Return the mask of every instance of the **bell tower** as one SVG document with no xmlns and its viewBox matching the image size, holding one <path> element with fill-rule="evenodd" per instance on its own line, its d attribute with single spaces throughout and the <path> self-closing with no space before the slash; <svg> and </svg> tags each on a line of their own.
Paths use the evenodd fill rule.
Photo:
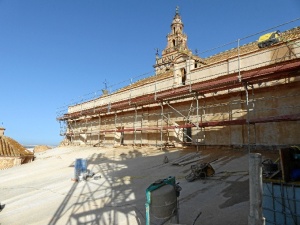
<svg viewBox="0 0 300 225">
<path fill-rule="evenodd" d="M 181 19 L 181 17 L 179 13 L 179 8 L 177 5 L 176 10 L 176 12 L 171 25 L 171 34 L 170 32 L 167 36 L 167 47 L 163 50 L 162 55 L 163 56 L 173 52 L 174 54 L 174 51 L 179 50 L 181 51 L 188 50 L 187 43 L 187 35 L 183 33 L 184 24 L 183 23 Z"/>
<path fill-rule="evenodd" d="M 179 7 L 177 5 L 174 17 L 171 24 L 171 32 L 167 36 L 167 45 L 163 51 L 160 58 L 157 50 L 156 57 L 156 63 L 154 66 L 156 75 L 164 74 L 164 76 L 169 77 L 174 76 L 174 85 L 185 85 L 187 79 L 187 75 L 191 69 L 194 69 L 195 61 L 195 56 L 193 56 L 192 51 L 189 50 L 187 46 L 187 35 L 183 31 L 184 25 L 181 18 L 179 11 Z"/>
</svg>

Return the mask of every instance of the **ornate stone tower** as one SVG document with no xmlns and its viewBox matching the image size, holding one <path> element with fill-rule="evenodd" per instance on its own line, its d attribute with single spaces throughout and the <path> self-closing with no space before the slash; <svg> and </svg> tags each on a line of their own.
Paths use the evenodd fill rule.
<svg viewBox="0 0 300 225">
<path fill-rule="evenodd" d="M 171 25 L 171 34 L 170 32 L 167 36 L 167 46 L 164 51 L 163 49 L 162 55 L 165 56 L 170 55 L 167 53 L 173 53 L 174 55 L 174 51 L 185 51 L 189 52 L 187 45 L 187 35 L 183 33 L 183 29 L 184 25 L 182 22 L 181 17 L 179 13 L 179 9 L 177 6 L 176 11 L 176 12 Z"/>
<path fill-rule="evenodd" d="M 187 35 L 183 33 L 184 24 L 183 23 L 180 16 L 178 7 L 176 7 L 175 15 L 171 24 L 171 32 L 167 36 L 167 44 L 166 48 L 162 52 L 161 58 L 157 51 L 156 56 L 156 63 L 154 66 L 157 75 L 168 73 L 174 75 L 174 85 L 181 85 L 179 84 L 185 85 L 187 78 L 187 74 L 190 70 L 195 68 L 195 63 L 202 61 L 199 57 L 193 56 L 192 52 L 188 49 L 187 44 Z"/>
</svg>

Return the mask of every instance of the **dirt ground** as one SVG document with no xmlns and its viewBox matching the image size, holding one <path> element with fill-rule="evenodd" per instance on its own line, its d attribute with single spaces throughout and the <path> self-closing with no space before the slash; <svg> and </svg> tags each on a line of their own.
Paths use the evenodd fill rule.
<svg viewBox="0 0 300 225">
<path fill-rule="evenodd" d="M 102 225 L 120 224 L 125 225 L 146 225 L 145 218 L 146 189 L 156 180 L 174 176 L 182 189 L 179 198 L 179 224 L 196 225 L 214 225 L 235 224 L 244 225 L 248 224 L 249 201 L 248 152 L 243 150 L 221 149 L 212 149 L 206 150 L 199 148 L 200 159 L 199 163 L 217 160 L 211 163 L 215 171 L 215 175 L 204 179 L 199 179 L 188 183 L 184 177 L 189 174 L 192 163 L 184 166 L 173 166 L 171 162 L 191 152 L 197 152 L 197 148 L 189 149 L 172 149 L 162 150 L 152 147 L 121 147 L 117 148 L 107 147 L 60 147 L 36 154 L 36 160 L 32 163 L 0 171 L 1 185 L 1 204 L 5 204 L 5 208 L 0 213 L 0 225 L 22 225 L 26 224 L 37 225 L 71 224 Z M 74 163 L 77 158 L 83 158 L 88 160 L 88 169 L 96 174 L 86 181 L 74 182 Z M 264 152 L 262 157 L 276 159 L 276 153 Z M 164 222 L 151 217 L 151 224 L 161 224 Z M 166 155 L 169 162 L 163 163 Z"/>
</svg>

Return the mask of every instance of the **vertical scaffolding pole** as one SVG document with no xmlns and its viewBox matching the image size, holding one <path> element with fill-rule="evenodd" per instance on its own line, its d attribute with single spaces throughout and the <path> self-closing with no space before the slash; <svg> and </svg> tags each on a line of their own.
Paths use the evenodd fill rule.
<svg viewBox="0 0 300 225">
<path fill-rule="evenodd" d="M 74 135 L 73 139 L 71 143 L 74 144 L 73 141 L 75 141 L 76 138 L 75 137 L 76 134 L 74 132 L 73 136 Z M 77 120 L 75 120 L 75 125 L 78 131 L 77 124 Z"/>
<path fill-rule="evenodd" d="M 63 126 L 61 121 L 59 121 L 60 129 L 60 134 L 61 136 L 64 132 L 63 131 Z"/>
<path fill-rule="evenodd" d="M 155 91 L 154 99 L 157 100 L 157 92 L 156 79 L 155 82 L 154 89 L 155 87 L 154 93 Z"/>
<path fill-rule="evenodd" d="M 164 116 L 163 112 L 164 114 L 163 109 L 163 102 L 162 101 L 160 102 L 161 108 L 161 129 L 160 130 L 161 142 L 160 147 L 161 145 L 161 149 L 162 151 L 163 141 L 163 116 Z"/>
<path fill-rule="evenodd" d="M 188 64 L 189 68 L 189 71 L 188 69 L 189 73 L 189 91 L 191 92 L 192 91 L 191 86 L 191 82 L 192 78 L 191 80 L 191 74 L 190 69 L 191 71 L 190 67 L 191 69 L 191 58 L 189 55 L 189 66 Z"/>
<path fill-rule="evenodd" d="M 239 82 L 241 82 L 241 78 L 240 67 L 240 39 L 238 39 L 238 78 Z"/>
<path fill-rule="evenodd" d="M 87 135 L 88 127 L 87 120 L 87 116 L 85 116 L 85 144 L 87 144 L 88 139 L 87 141 L 88 137 L 88 133 Z"/>
<path fill-rule="evenodd" d="M 131 87 L 132 83 L 132 79 L 131 77 L 130 86 L 130 91 L 129 102 L 131 102 L 132 92 L 132 88 Z"/>
<path fill-rule="evenodd" d="M 199 105 L 198 94 L 199 93 L 195 92 L 196 106 L 196 116 L 197 120 L 196 118 L 197 127 L 196 125 L 197 131 L 197 140 L 196 142 L 197 150 L 198 152 L 199 138 Z"/>
<path fill-rule="evenodd" d="M 93 98 L 94 108 L 93 106 L 94 110 L 94 114 L 95 113 L 96 105 L 96 93 L 95 91 L 94 100 Z"/>
<path fill-rule="evenodd" d="M 250 130 L 249 115 L 249 96 L 247 83 L 248 82 L 244 83 L 244 87 L 246 95 L 246 99 L 247 115 L 246 120 L 247 128 L 248 144 L 248 153 L 250 153 Z"/>
<path fill-rule="evenodd" d="M 170 137 L 169 130 L 166 130 L 167 134 L 167 141 L 169 144 L 170 140 Z M 168 128 L 170 124 L 169 123 L 170 119 L 170 115 L 168 112 L 167 117 L 167 126 Z"/>
<path fill-rule="evenodd" d="M 107 118 L 105 121 L 105 127 L 103 141 L 103 145 L 104 143 L 106 139 L 105 140 L 106 134 L 107 122 Z"/>
<path fill-rule="evenodd" d="M 98 139 L 98 143 L 100 143 L 100 138 L 101 124 L 101 117 L 99 113 L 99 128 Z"/>
<path fill-rule="evenodd" d="M 93 124 L 93 120 L 91 117 L 90 124 L 90 145 L 92 145 L 92 138 Z"/>
<path fill-rule="evenodd" d="M 114 128 L 115 132 L 114 133 L 114 144 L 116 144 L 116 135 L 117 131 L 116 133 L 117 129 L 117 115 L 115 111 L 115 115 L 114 122 L 115 123 Z"/>
<path fill-rule="evenodd" d="M 158 137 L 157 139 L 158 133 L 158 129 L 156 129 L 155 132 L 156 132 L 155 135 L 156 147 L 158 147 Z M 157 118 L 156 123 L 157 123 L 156 126 L 157 127 L 160 125 L 158 124 L 159 122 Z"/>
<path fill-rule="evenodd" d="M 143 144 L 143 113 L 144 115 L 143 111 L 143 107 L 142 109 L 141 122 L 141 132 L 140 130 L 141 134 L 141 147 Z"/>
<path fill-rule="evenodd" d="M 70 134 L 71 140 L 70 139 L 71 143 L 72 144 L 73 144 L 74 136 L 75 138 L 76 129 L 74 129 L 73 128 L 71 135 Z M 76 119 L 75 121 L 75 128 L 76 128 Z"/>
<path fill-rule="evenodd" d="M 92 121 L 91 119 L 89 125 L 90 123 L 90 131 L 87 130 L 87 136 L 89 136 L 89 140 L 87 140 L 87 142 L 90 146 L 92 142 Z"/>
<path fill-rule="evenodd" d="M 135 110 L 134 125 L 134 147 L 136 144 L 136 130 L 137 116 L 137 107 L 135 104 Z"/>
<path fill-rule="evenodd" d="M 205 112 L 206 103 L 205 99 L 204 99 L 203 107 L 201 108 L 204 110 L 201 110 L 201 116 L 200 114 L 201 121 L 200 121 L 202 125 L 203 119 L 203 114 L 205 117 L 206 111 Z M 205 137 L 206 139 L 205 134 L 205 127 L 201 126 L 201 131 L 203 134 L 203 141 L 205 145 Z M 204 97 L 205 98 L 204 93 L 203 95 L 203 99 Z"/>
<path fill-rule="evenodd" d="M 252 115 L 254 115 L 255 109 L 255 103 L 254 88 L 252 84 Z M 255 146 L 254 146 L 256 149 L 256 142 L 257 144 L 256 137 L 256 127 L 254 122 L 253 127 L 253 131 L 254 135 L 253 133 L 254 138 L 254 142 Z M 250 114 L 249 116 L 249 121 L 250 119 Z"/>
</svg>

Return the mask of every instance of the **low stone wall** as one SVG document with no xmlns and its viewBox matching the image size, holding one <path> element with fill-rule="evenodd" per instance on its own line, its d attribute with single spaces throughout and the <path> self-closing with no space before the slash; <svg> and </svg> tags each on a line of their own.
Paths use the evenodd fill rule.
<svg viewBox="0 0 300 225">
<path fill-rule="evenodd" d="M 21 165 L 22 161 L 22 158 L 20 157 L 0 157 L 0 170 L 6 169 L 16 166 Z"/>
</svg>

